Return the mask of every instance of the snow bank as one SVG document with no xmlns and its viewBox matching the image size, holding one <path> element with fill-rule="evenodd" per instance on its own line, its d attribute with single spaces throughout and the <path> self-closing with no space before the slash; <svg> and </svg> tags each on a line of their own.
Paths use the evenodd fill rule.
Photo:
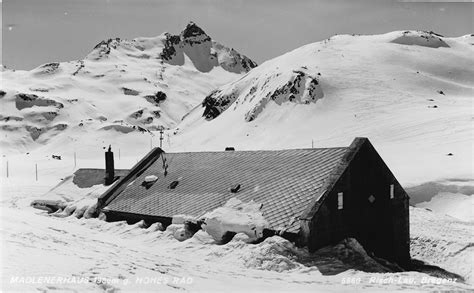
<svg viewBox="0 0 474 293">
<path fill-rule="evenodd" d="M 207 252 L 205 258 L 217 264 L 232 264 L 236 266 L 266 271 L 292 273 L 311 273 L 319 275 L 335 275 L 350 270 L 355 270 L 367 272 L 386 273 L 392 270 L 373 259 L 355 239 L 349 238 L 343 240 L 336 245 L 325 247 L 313 253 L 309 253 L 306 248 L 300 248 L 286 239 L 279 236 L 272 236 L 257 244 L 251 245 L 248 244 L 248 235 L 239 232 L 229 243 L 222 245 L 210 245 L 206 248 Z M 200 244 L 205 244 L 207 239 L 196 233 L 200 239 L 205 239 Z"/>
<path fill-rule="evenodd" d="M 431 199 L 430 201 L 417 204 L 416 207 L 426 208 L 437 213 L 442 213 L 463 221 L 474 222 L 474 198 L 470 195 L 466 195 L 459 193 L 441 192 Z"/>
<path fill-rule="evenodd" d="M 224 206 L 218 208 L 211 212 L 207 213 L 203 216 L 204 220 L 202 227 L 205 231 L 213 237 L 216 241 L 221 242 L 231 233 L 244 233 L 252 240 L 256 240 L 262 237 L 264 228 L 268 227 L 268 223 L 260 210 L 262 205 L 252 201 L 245 203 L 235 198 L 231 198 Z"/>
<path fill-rule="evenodd" d="M 321 272 L 325 274 L 337 274 L 349 269 L 354 269 L 366 272 L 374 272 L 383 273 L 392 272 L 392 270 L 376 261 L 373 257 L 369 256 L 360 243 L 355 239 L 351 238 L 347 238 L 338 243 L 337 245 L 325 247 L 315 252 L 313 259 L 309 264 L 316 265 Z"/>
<path fill-rule="evenodd" d="M 240 262 L 244 267 L 257 269 L 261 270 L 281 272 L 306 268 L 303 264 L 298 261 L 305 255 L 305 251 L 297 248 L 290 242 L 282 237 L 276 236 L 271 237 L 256 245 L 248 245 L 247 242 L 246 234 L 239 233 L 226 245 L 229 252 L 222 260 L 228 262 Z"/>
<path fill-rule="evenodd" d="M 63 217 L 74 216 L 77 218 L 91 218 L 97 216 L 97 200 L 109 187 L 102 184 L 103 178 L 98 174 L 103 174 L 103 170 L 97 169 L 79 169 L 72 175 L 66 177 L 60 183 L 44 194 L 38 199 L 32 201 L 30 205 L 35 208 L 45 210 L 57 217 Z"/>
<path fill-rule="evenodd" d="M 97 198 L 85 198 L 69 203 L 63 210 L 59 210 L 52 214 L 52 216 L 59 217 L 67 217 L 72 215 L 76 217 L 76 218 L 80 218 L 84 217 L 86 219 L 92 218 L 98 216 L 97 203 Z"/>
<path fill-rule="evenodd" d="M 174 215 L 172 218 L 172 224 L 185 224 L 186 221 L 195 221 L 196 219 L 195 217 L 188 215 L 181 214 L 177 215 Z"/>
<path fill-rule="evenodd" d="M 410 253 L 413 258 L 418 259 L 430 264 L 439 266 L 446 270 L 461 275 L 469 285 L 474 283 L 474 274 L 472 258 L 474 254 L 474 247 L 472 239 L 472 234 L 473 222 L 459 221 L 452 217 L 420 208 L 410 207 L 410 236 L 411 240 L 410 247 Z"/>
</svg>

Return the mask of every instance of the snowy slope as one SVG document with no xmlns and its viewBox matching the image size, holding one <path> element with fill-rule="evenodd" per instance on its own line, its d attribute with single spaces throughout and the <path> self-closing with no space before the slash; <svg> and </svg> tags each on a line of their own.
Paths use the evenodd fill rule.
<svg viewBox="0 0 474 293">
<path fill-rule="evenodd" d="M 1 74 L 2 82 L 0 96 L 0 127 L 3 139 L 0 146 L 5 152 L 14 151 L 27 151 L 48 143 L 59 133 L 64 133 L 73 140 L 79 137 L 87 137 L 89 132 L 96 131 L 127 133 L 139 130 L 143 131 L 156 130 L 159 126 L 174 127 L 189 110 L 200 102 L 208 92 L 218 86 L 233 80 L 257 65 L 254 62 L 232 49 L 226 47 L 213 40 L 200 28 L 191 21 L 179 36 L 167 33 L 151 38 L 138 38 L 131 40 L 111 39 L 101 42 L 82 60 L 67 62 L 46 64 L 29 71 L 4 70 Z"/>
<path fill-rule="evenodd" d="M 459 193 L 453 193 L 443 192 L 438 194 L 432 198 L 427 202 L 422 202 L 415 206 L 428 209 L 437 213 L 448 215 L 458 220 L 470 222 L 474 222 L 474 197 L 471 195 L 467 195 Z"/>
<path fill-rule="evenodd" d="M 241 78 L 219 88 L 207 96 L 203 103 L 192 111 L 179 126 L 183 131 L 183 135 L 175 139 L 172 147 L 185 150 L 222 149 L 227 146 L 234 146 L 238 149 L 310 148 L 313 140 L 315 147 L 348 145 L 355 136 L 367 136 L 404 184 L 424 182 L 429 179 L 447 178 L 473 178 L 472 165 L 472 122 L 474 77 L 474 37 L 468 35 L 456 38 L 446 38 L 430 33 L 414 31 L 399 31 L 381 35 L 367 36 L 339 35 L 324 41 L 307 45 L 264 63 Z"/>
</svg>

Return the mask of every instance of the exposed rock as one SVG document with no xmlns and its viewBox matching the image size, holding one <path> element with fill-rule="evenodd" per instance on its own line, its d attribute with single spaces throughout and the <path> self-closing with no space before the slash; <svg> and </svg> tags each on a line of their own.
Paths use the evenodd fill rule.
<svg viewBox="0 0 474 293">
<path fill-rule="evenodd" d="M 144 110 L 145 109 L 140 109 L 142 110 L 139 110 L 135 112 L 130 115 L 131 118 L 137 119 L 141 117 L 142 117 Z"/>
<path fill-rule="evenodd" d="M 50 111 L 48 112 L 42 112 L 41 115 L 46 119 L 50 121 L 54 120 L 58 115 L 58 112 Z"/>
<path fill-rule="evenodd" d="M 202 115 L 208 120 L 212 120 L 218 116 L 229 107 L 231 103 L 235 101 L 237 95 L 236 93 L 232 93 L 228 95 L 220 95 L 221 91 L 214 91 L 203 100 L 202 105 L 205 109 Z"/>
<path fill-rule="evenodd" d="M 130 95 L 135 96 L 139 95 L 140 92 L 135 90 L 124 87 L 122 87 L 122 90 L 125 95 Z"/>
<path fill-rule="evenodd" d="M 424 31 L 404 31 L 403 35 L 393 40 L 392 43 L 395 43 L 405 45 L 414 45 L 427 47 L 434 48 L 447 47 L 451 47 L 441 38 L 442 36 L 431 31 L 430 32 Z"/>
<path fill-rule="evenodd" d="M 155 95 L 147 95 L 143 97 L 149 102 L 156 105 L 160 105 L 159 104 L 167 99 L 167 95 L 163 92 L 162 91 L 158 91 Z"/>
<path fill-rule="evenodd" d="M 58 72 L 60 67 L 60 63 L 54 62 L 53 63 L 49 63 L 42 65 L 37 68 L 33 70 L 32 69 L 33 74 L 38 75 L 46 75 L 56 73 Z"/>
<path fill-rule="evenodd" d="M 2 120 L 6 122 L 11 121 L 9 120 L 16 121 L 23 121 L 23 118 L 22 117 L 12 116 L 7 116 L 5 117 L 1 117 L 1 121 Z"/>
<path fill-rule="evenodd" d="M 187 24 L 186 28 L 182 31 L 181 35 L 181 39 L 186 43 L 191 44 L 189 45 L 204 43 L 202 42 L 210 41 L 211 39 L 204 31 L 193 22 L 192 21 Z"/>
<path fill-rule="evenodd" d="M 49 89 L 47 88 L 29 88 L 29 90 L 37 92 L 49 92 Z"/>
<path fill-rule="evenodd" d="M 167 61 L 170 61 L 175 55 L 176 57 L 176 51 L 175 46 L 179 44 L 181 40 L 179 35 L 172 35 L 168 33 L 165 33 L 165 36 L 164 47 L 161 54 L 160 55 L 161 58 Z"/>
<path fill-rule="evenodd" d="M 30 137 L 31 136 L 33 140 L 37 140 L 42 133 L 42 130 L 43 129 L 32 126 L 27 125 L 26 127 L 25 125 L 26 130 L 30 133 Z"/>
<path fill-rule="evenodd" d="M 41 97 L 36 96 L 38 95 L 32 94 L 27 94 L 21 93 L 14 96 L 16 97 L 15 101 L 17 110 L 20 110 L 31 107 L 36 106 L 44 107 L 49 106 L 54 106 L 58 108 L 64 108 L 63 104 L 50 99 L 48 99 Z"/>
<path fill-rule="evenodd" d="M 170 64 L 175 65 L 183 65 L 185 60 L 184 55 L 185 53 L 193 63 L 196 69 L 202 72 L 208 72 L 218 65 L 228 71 L 238 73 L 247 72 L 258 65 L 247 57 L 240 54 L 233 49 L 229 49 L 214 41 L 199 27 L 194 22 L 190 22 L 182 32 L 178 35 L 165 34 L 164 47 L 160 55 L 161 59 Z"/>
<path fill-rule="evenodd" d="M 256 98 L 259 99 L 245 115 L 245 121 L 249 122 L 254 120 L 263 110 L 269 102 L 274 102 L 279 105 L 288 102 L 300 104 L 307 104 L 314 103 L 324 96 L 318 80 L 316 77 L 311 76 L 304 72 L 299 70 L 295 70 L 289 75 L 288 80 L 283 79 L 281 84 L 275 83 L 271 84 L 270 81 L 274 81 L 277 78 L 282 78 L 279 74 L 267 76 L 265 82 L 261 85 L 258 78 L 249 78 L 239 83 L 232 84 L 226 88 L 214 91 L 203 100 L 202 105 L 205 108 L 202 115 L 208 120 L 212 120 L 218 116 L 232 105 L 242 104 L 248 101 L 252 101 Z"/>
<path fill-rule="evenodd" d="M 159 110 L 155 110 L 151 112 L 154 116 L 156 118 L 160 118 L 161 116 L 161 112 Z"/>
<path fill-rule="evenodd" d="M 68 125 L 64 123 L 60 123 L 55 125 L 50 129 L 52 129 L 61 130 L 59 131 L 65 130 L 68 126 Z"/>
<path fill-rule="evenodd" d="M 111 39 L 105 40 L 102 41 L 95 46 L 93 51 L 90 55 L 93 59 L 98 60 L 103 58 L 107 58 L 107 57 L 110 53 L 112 49 L 116 49 L 121 41 L 120 38 Z"/>
<path fill-rule="evenodd" d="M 79 65 L 74 73 L 72 73 L 73 76 L 77 75 L 85 66 L 84 62 L 85 61 L 81 60 L 77 62 L 79 62 Z"/>
</svg>

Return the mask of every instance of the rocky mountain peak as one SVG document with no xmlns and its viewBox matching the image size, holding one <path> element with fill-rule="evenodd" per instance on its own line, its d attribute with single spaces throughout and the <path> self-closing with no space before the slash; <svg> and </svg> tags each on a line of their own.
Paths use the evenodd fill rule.
<svg viewBox="0 0 474 293">
<path fill-rule="evenodd" d="M 205 42 L 210 42 L 211 38 L 198 26 L 193 22 L 192 21 L 187 24 L 186 28 L 182 31 L 180 36 L 183 42 L 191 45 L 196 44 L 201 44 Z"/>
<path fill-rule="evenodd" d="M 202 72 L 210 72 L 214 67 L 219 66 L 227 71 L 237 73 L 247 72 L 258 65 L 254 61 L 232 49 L 224 46 L 211 39 L 198 25 L 191 21 L 186 26 L 179 36 L 166 33 L 163 41 L 164 47 L 159 57 L 167 63 L 174 65 L 183 65 L 185 61 L 184 55 L 187 55 L 196 69 Z"/>
<path fill-rule="evenodd" d="M 186 27 L 181 33 L 182 38 L 184 39 L 197 36 L 204 35 L 208 36 L 204 31 L 203 29 L 202 29 L 192 21 L 190 21 L 186 26 Z"/>
</svg>

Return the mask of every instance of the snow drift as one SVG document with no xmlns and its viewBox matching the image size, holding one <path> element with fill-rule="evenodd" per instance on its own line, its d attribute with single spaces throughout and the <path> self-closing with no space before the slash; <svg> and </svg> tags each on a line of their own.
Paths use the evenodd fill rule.
<svg viewBox="0 0 474 293">
<path fill-rule="evenodd" d="M 248 203 L 243 202 L 235 198 L 232 198 L 227 201 L 225 205 L 205 214 L 202 218 L 204 222 L 202 225 L 203 230 L 212 236 L 216 241 L 220 242 L 225 241 L 229 236 L 229 232 L 231 237 L 238 233 L 246 234 L 249 238 L 249 241 L 253 241 L 263 237 L 263 230 L 268 227 L 268 223 L 263 216 L 261 209 L 261 205 L 252 201 Z"/>
</svg>

